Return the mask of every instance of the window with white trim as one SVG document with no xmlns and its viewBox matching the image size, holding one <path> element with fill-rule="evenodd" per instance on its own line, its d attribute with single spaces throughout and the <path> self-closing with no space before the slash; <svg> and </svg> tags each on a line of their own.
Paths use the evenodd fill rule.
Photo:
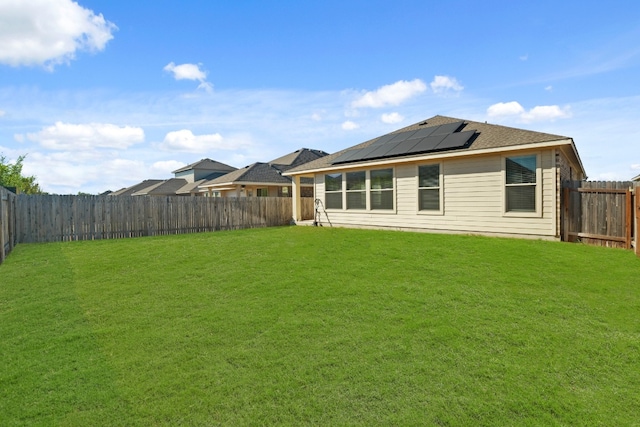
<svg viewBox="0 0 640 427">
<path fill-rule="evenodd" d="M 537 155 L 527 155 L 525 156 L 517 156 L 505 158 L 505 212 L 536 212 L 537 175 Z"/>
<path fill-rule="evenodd" d="M 346 172 L 346 209 L 366 209 L 366 171 L 359 171 L 357 172 Z"/>
<path fill-rule="evenodd" d="M 441 200 L 440 193 L 441 189 L 440 176 L 440 164 L 433 164 L 429 165 L 420 165 L 418 168 L 418 178 L 419 208 L 420 211 L 441 211 L 440 200 Z"/>
<path fill-rule="evenodd" d="M 388 169 L 370 170 L 370 206 L 371 210 L 393 210 L 394 206 L 394 196 L 393 173 L 393 168 Z"/>
<path fill-rule="evenodd" d="M 325 174 L 325 208 L 330 209 L 342 209 L 342 196 L 343 180 L 342 173 L 335 173 L 331 174 Z"/>
</svg>

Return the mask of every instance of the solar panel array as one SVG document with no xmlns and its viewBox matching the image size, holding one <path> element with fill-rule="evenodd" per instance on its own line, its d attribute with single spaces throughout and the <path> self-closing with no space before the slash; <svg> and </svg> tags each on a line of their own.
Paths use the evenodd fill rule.
<svg viewBox="0 0 640 427">
<path fill-rule="evenodd" d="M 465 122 L 456 122 L 448 124 L 423 128 L 404 132 L 388 134 L 379 138 L 367 147 L 347 151 L 333 160 L 332 164 L 345 163 L 365 160 L 369 160 L 447 150 L 464 148 L 477 131 L 473 130 L 458 132 L 463 126 Z"/>
</svg>

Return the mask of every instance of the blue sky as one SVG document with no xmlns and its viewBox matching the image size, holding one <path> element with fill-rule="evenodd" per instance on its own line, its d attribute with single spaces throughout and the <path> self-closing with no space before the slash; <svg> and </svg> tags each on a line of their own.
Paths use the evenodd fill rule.
<svg viewBox="0 0 640 427">
<path fill-rule="evenodd" d="M 438 114 L 564 135 L 574 139 L 590 179 L 627 180 L 640 173 L 640 1 L 542 1 L 448 1 L 252 1 L 78 0 L 0 0 L 0 153 L 10 160 L 27 153 L 24 172 L 35 175 L 45 191 L 56 193 L 98 192 L 126 187 L 147 178 L 170 178 L 174 169 L 207 157 L 238 167 L 258 161 L 267 161 L 302 147 L 334 152 Z"/>
</svg>

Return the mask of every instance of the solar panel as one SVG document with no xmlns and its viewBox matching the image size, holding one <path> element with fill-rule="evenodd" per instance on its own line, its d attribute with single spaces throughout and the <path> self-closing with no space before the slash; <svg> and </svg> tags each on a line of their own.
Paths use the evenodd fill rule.
<svg viewBox="0 0 640 427">
<path fill-rule="evenodd" d="M 476 132 L 473 130 L 455 133 L 447 135 L 442 142 L 435 147 L 436 150 L 442 150 L 459 148 L 463 147 L 472 136 Z"/>
<path fill-rule="evenodd" d="M 380 137 L 371 144 L 372 145 L 380 145 L 385 143 L 389 141 L 395 137 L 397 135 L 392 133 L 393 134 L 387 134 Z"/>
<path fill-rule="evenodd" d="M 356 156 L 360 150 L 358 149 L 354 149 L 345 152 L 332 161 L 333 164 L 357 160 Z"/>
<path fill-rule="evenodd" d="M 388 142 L 384 144 L 376 146 L 374 150 L 364 154 L 361 159 L 371 159 L 385 157 L 387 152 L 398 144 L 403 141 L 392 143 L 394 142 Z"/>
<path fill-rule="evenodd" d="M 406 140 L 411 139 L 411 136 L 417 132 L 415 131 L 408 131 L 406 132 L 398 133 L 394 138 L 388 141 L 389 143 L 398 142 Z"/>
<path fill-rule="evenodd" d="M 424 128 L 417 130 L 413 136 L 413 138 L 423 138 L 428 136 L 434 133 L 438 127 L 439 126 L 434 126 L 430 127 Z"/>
<path fill-rule="evenodd" d="M 363 148 L 350 150 L 337 157 L 332 163 L 345 163 L 422 153 L 462 148 L 469 144 L 477 131 L 473 130 L 458 132 L 464 125 L 463 121 L 423 128 L 416 130 L 387 134 L 380 137 L 368 146 Z"/>
<path fill-rule="evenodd" d="M 446 135 L 432 135 L 422 139 L 406 154 L 410 154 L 426 152 L 434 150 L 446 137 Z"/>
<path fill-rule="evenodd" d="M 405 154 L 409 152 L 416 145 L 421 141 L 413 138 L 412 140 L 407 140 L 399 142 L 399 143 L 384 155 L 384 157 L 391 157 Z"/>
<path fill-rule="evenodd" d="M 465 123 L 461 121 L 462 122 L 458 122 L 441 125 L 437 127 L 431 135 L 435 135 L 450 134 L 455 132 Z"/>
</svg>

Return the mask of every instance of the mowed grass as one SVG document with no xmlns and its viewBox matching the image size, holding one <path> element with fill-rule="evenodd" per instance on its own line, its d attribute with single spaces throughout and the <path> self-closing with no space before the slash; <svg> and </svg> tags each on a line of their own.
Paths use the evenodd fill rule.
<svg viewBox="0 0 640 427">
<path fill-rule="evenodd" d="M 364 230 L 291 227 L 108 241 L 19 245 L 0 268 L 0 425 L 120 425 L 124 426 L 187 425 L 638 425 L 640 418 L 640 261 L 632 252 L 552 242 Z"/>
</svg>

